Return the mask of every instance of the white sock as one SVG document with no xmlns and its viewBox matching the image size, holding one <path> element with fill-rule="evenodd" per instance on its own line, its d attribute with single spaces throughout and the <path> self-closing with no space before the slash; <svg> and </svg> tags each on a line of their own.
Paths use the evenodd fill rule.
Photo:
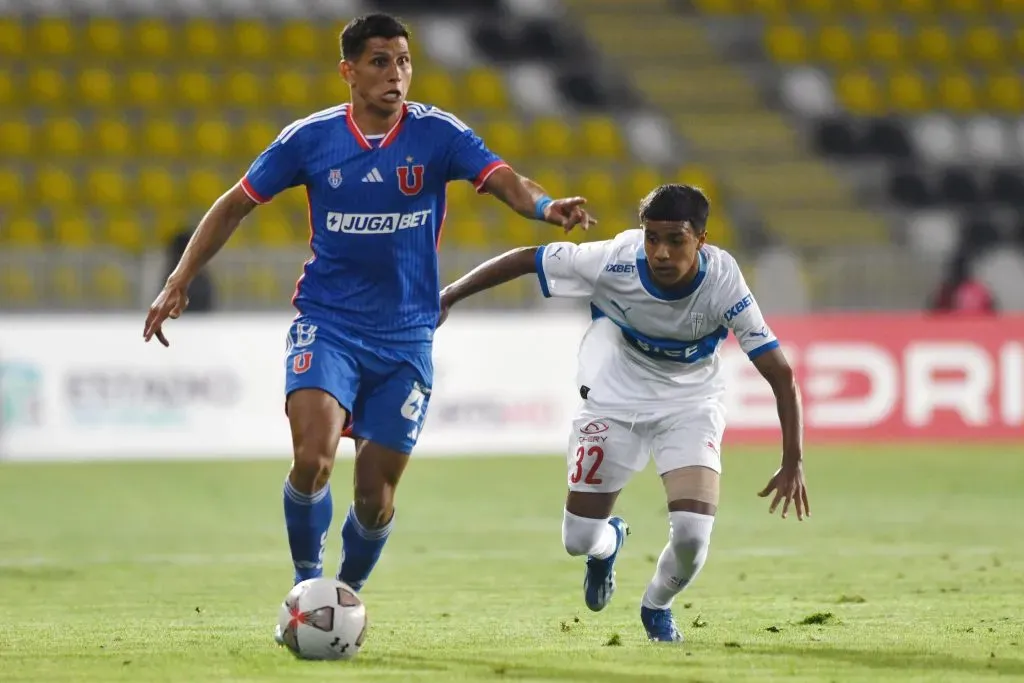
<svg viewBox="0 0 1024 683">
<path fill-rule="evenodd" d="M 591 556 L 601 560 L 610 556 L 615 550 L 617 543 L 617 535 L 615 529 L 608 522 L 609 518 L 595 519 L 580 517 L 565 510 L 563 520 L 562 533 L 563 543 L 566 550 L 571 556 Z"/>
<path fill-rule="evenodd" d="M 674 512 L 669 513 L 670 530 L 669 541 L 660 556 L 655 574 L 648 585 L 642 601 L 643 606 L 655 609 L 665 609 L 670 607 L 676 595 L 692 582 L 703 566 L 707 557 L 714 520 L 713 516 L 687 512 Z"/>
</svg>

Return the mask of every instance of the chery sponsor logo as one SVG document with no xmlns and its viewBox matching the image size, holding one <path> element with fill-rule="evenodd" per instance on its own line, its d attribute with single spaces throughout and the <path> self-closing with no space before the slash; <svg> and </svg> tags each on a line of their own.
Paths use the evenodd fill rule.
<svg viewBox="0 0 1024 683">
<path fill-rule="evenodd" d="M 812 318 L 772 321 L 795 370 L 803 394 L 807 437 L 871 438 L 923 438 L 988 437 L 1021 438 L 1024 425 L 1024 320 L 1014 319 L 1001 325 L 1000 319 L 975 323 L 917 318 L 886 324 L 872 316 L 854 316 L 851 321 Z M 730 346 L 729 370 L 729 430 L 739 437 L 777 433 L 776 406 L 769 387 L 738 352 Z"/>
</svg>

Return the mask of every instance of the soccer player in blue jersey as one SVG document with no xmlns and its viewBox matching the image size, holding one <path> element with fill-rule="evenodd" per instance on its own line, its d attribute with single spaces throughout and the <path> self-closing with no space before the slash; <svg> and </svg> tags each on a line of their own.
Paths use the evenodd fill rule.
<svg viewBox="0 0 1024 683">
<path fill-rule="evenodd" d="M 394 492 L 419 435 L 430 398 L 432 375 L 431 345 L 439 317 L 439 278 L 437 252 L 445 210 L 445 184 L 458 180 L 472 181 L 480 192 L 492 194 L 522 216 L 558 225 L 566 231 L 593 223 L 580 197 L 553 200 L 535 183 L 513 171 L 454 115 L 428 105 L 405 101 L 412 74 L 407 27 L 387 14 L 375 14 L 352 20 L 341 34 L 340 75 L 351 88 L 351 101 L 302 118 L 285 127 L 235 186 L 218 199 L 201 221 L 181 259 L 148 312 L 143 338 L 168 344 L 161 325 L 186 310 L 188 284 L 225 243 L 249 211 L 290 187 L 304 186 L 308 198 L 312 256 L 305 265 L 292 301 L 298 313 L 289 330 L 286 361 L 286 409 L 293 441 L 293 464 L 284 485 L 284 514 L 296 582 L 321 575 L 324 547 L 332 517 L 330 477 L 339 440 L 346 428 L 356 441 L 354 499 L 342 527 L 343 557 L 337 577 L 358 590 L 364 586 L 394 525 Z"/>
</svg>

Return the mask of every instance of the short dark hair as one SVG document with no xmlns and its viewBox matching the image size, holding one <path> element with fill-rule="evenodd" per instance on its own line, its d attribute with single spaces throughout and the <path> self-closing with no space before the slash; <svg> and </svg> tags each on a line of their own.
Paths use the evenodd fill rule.
<svg viewBox="0 0 1024 683">
<path fill-rule="evenodd" d="M 710 209 L 709 200 L 699 188 L 681 184 L 665 184 L 653 189 L 639 204 L 639 215 L 641 222 L 652 221 L 669 221 L 688 222 L 697 235 L 705 233 Z"/>
<path fill-rule="evenodd" d="M 340 45 L 342 57 L 347 60 L 358 59 L 362 54 L 369 39 L 377 37 L 388 39 L 403 37 L 408 40 L 410 36 L 408 29 L 397 17 L 384 13 L 375 13 L 358 17 L 349 22 L 340 34 Z"/>
</svg>

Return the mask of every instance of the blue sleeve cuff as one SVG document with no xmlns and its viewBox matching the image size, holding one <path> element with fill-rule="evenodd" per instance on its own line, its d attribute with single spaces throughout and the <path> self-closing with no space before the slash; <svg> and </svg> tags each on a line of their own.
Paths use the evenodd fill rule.
<svg viewBox="0 0 1024 683">
<path fill-rule="evenodd" d="M 546 299 L 551 297 L 543 265 L 545 246 L 541 245 L 537 250 L 535 256 L 535 260 L 536 272 L 539 280 L 541 292 Z"/>
<path fill-rule="evenodd" d="M 753 360 L 767 352 L 777 348 L 780 346 L 778 340 L 774 340 L 772 341 L 760 346 L 747 353 L 749 360 Z"/>
</svg>

